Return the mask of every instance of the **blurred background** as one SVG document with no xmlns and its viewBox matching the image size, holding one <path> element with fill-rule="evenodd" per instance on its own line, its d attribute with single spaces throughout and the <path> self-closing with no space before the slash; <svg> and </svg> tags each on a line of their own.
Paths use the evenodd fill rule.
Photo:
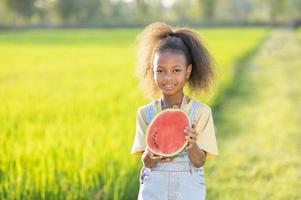
<svg viewBox="0 0 301 200">
<path fill-rule="evenodd" d="M 0 0 L 0 24 L 4 27 L 20 27 L 29 26 L 33 27 L 37 26 L 50 27 L 78 26 L 81 27 L 102 27 L 141 26 L 156 20 L 163 20 L 172 23 L 182 23 L 200 26 L 201 25 L 256 25 L 279 24 L 289 24 L 300 23 L 300 18 L 301 2 L 297 0 L 218 0 L 159 0 L 65 0 Z"/>
<path fill-rule="evenodd" d="M 301 74 L 301 0 L 293 0 L 145 0 L 0 0 L 0 199 L 136 199 L 139 187 L 139 173 L 142 166 L 141 158 L 130 154 L 135 132 L 137 109 L 151 101 L 144 97 L 135 73 L 137 56 L 135 42 L 137 36 L 147 24 L 158 21 L 180 26 L 187 26 L 198 32 L 215 60 L 215 82 L 210 91 L 199 96 L 193 95 L 185 88 L 187 94 L 201 102 L 208 104 L 212 109 L 220 155 L 213 158 L 208 158 L 205 165 L 207 192 L 207 199 L 300 199 L 301 177 L 301 124 L 301 88 L 300 84 Z"/>
</svg>

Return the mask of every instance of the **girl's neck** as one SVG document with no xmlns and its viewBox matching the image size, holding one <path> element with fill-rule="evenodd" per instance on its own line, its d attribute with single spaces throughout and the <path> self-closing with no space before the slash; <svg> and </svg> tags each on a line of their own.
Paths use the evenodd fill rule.
<svg viewBox="0 0 301 200">
<path fill-rule="evenodd" d="M 181 106 L 184 95 L 184 93 L 182 92 L 171 96 L 165 95 L 163 94 L 161 97 L 161 106 L 162 110 L 167 108 L 171 108 L 176 105 L 179 109 Z"/>
</svg>

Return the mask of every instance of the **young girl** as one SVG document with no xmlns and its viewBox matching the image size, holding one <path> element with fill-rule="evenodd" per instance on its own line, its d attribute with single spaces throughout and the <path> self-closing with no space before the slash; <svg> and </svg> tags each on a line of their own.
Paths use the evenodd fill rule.
<svg viewBox="0 0 301 200">
<path fill-rule="evenodd" d="M 184 92 L 184 86 L 187 84 L 190 90 L 195 93 L 201 92 L 207 89 L 212 82 L 213 72 L 211 56 L 204 46 L 196 33 L 187 28 L 179 28 L 170 26 L 164 23 L 157 22 L 147 26 L 138 38 L 138 64 L 137 71 L 145 92 L 147 96 L 153 99 L 151 103 L 139 108 L 137 114 L 136 133 L 132 149 L 132 153 L 136 155 L 142 155 L 143 166 L 140 177 L 140 188 L 138 198 L 140 200 L 198 200 L 205 199 L 206 190 L 203 166 L 207 157 L 217 155 L 218 151 L 211 108 L 207 105 L 188 97 Z M 189 115 L 192 126 L 185 129 L 188 145 L 185 151 L 174 159 L 169 159 L 154 155 L 146 149 L 145 138 L 146 130 L 153 117 L 162 110 L 176 107 L 181 108 Z"/>
</svg>

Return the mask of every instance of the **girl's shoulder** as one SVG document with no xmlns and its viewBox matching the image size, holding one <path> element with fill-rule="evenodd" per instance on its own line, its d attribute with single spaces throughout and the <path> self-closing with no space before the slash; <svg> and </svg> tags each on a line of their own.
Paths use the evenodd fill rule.
<svg viewBox="0 0 301 200">
<path fill-rule="evenodd" d="M 147 104 L 143 105 L 138 108 L 137 113 L 144 121 L 147 121 L 147 119 L 150 114 L 153 115 L 154 115 L 159 112 L 160 107 L 159 105 L 160 101 L 157 99 L 154 100 Z"/>
<path fill-rule="evenodd" d="M 193 108 L 193 107 L 197 107 L 195 108 L 199 111 L 205 111 L 209 112 L 210 111 L 211 113 L 211 107 L 207 104 L 198 100 L 194 99 L 189 97 L 188 106 L 189 110 Z"/>
<path fill-rule="evenodd" d="M 155 109 L 157 106 L 158 100 L 156 100 L 158 99 L 154 100 L 147 104 L 143 105 L 139 107 L 138 108 L 138 113 L 145 113 L 147 109 L 150 109 L 148 108 L 153 107 Z"/>
<path fill-rule="evenodd" d="M 206 122 L 208 118 L 209 119 L 212 114 L 211 107 L 205 103 L 195 99 L 190 99 L 190 100 L 186 108 L 187 115 L 188 113 L 190 118 L 192 122 L 193 123 L 199 123 Z"/>
</svg>

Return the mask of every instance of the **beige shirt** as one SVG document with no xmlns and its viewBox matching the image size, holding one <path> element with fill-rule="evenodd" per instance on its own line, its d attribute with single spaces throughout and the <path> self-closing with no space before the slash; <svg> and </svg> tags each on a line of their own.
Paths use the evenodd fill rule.
<svg viewBox="0 0 301 200">
<path fill-rule="evenodd" d="M 199 134 L 197 140 L 197 145 L 202 149 L 206 151 L 209 157 L 213 156 L 218 155 L 218 149 L 216 140 L 214 124 L 212 114 L 211 108 L 207 105 L 198 101 L 200 105 L 196 112 L 196 130 Z M 139 108 L 137 113 L 136 128 L 136 132 L 134 142 L 132 148 L 131 153 L 137 155 L 141 155 L 145 151 L 146 145 L 146 132 L 148 125 L 146 122 L 147 113 L 146 112 L 146 107 L 151 104 L 154 109 L 154 115 L 158 114 L 162 110 L 161 103 L 160 99 L 155 99 L 150 104 L 143 106 Z M 196 100 L 187 97 L 185 94 L 181 103 L 181 107 L 188 115 L 192 106 L 192 102 Z"/>
</svg>

